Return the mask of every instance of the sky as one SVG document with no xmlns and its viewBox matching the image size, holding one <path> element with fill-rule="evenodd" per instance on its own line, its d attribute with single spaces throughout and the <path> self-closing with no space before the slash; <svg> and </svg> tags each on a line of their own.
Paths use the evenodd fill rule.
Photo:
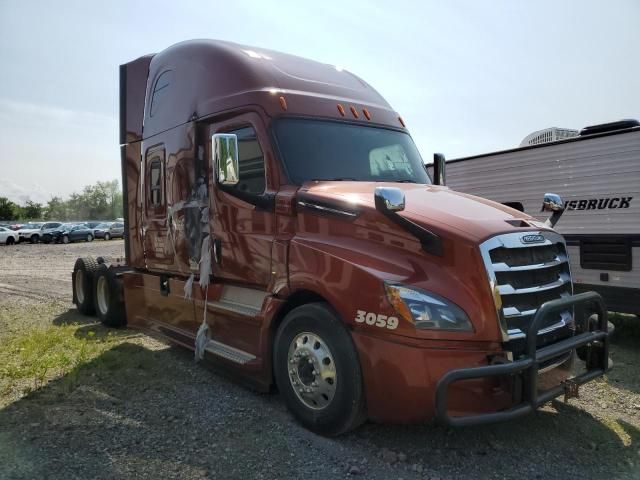
<svg viewBox="0 0 640 480">
<path fill-rule="evenodd" d="M 640 64 L 636 50 L 640 42 L 640 2 L 635 0 L 589 1 L 402 1 L 323 0 L 319 2 L 278 0 L 190 1 L 44 1 L 0 0 L 0 196 L 19 191 L 42 202 L 52 195 L 66 196 L 93 182 L 120 178 L 118 135 L 118 66 L 142 55 L 157 52 L 177 42 L 195 38 L 215 38 L 289 53 L 343 67 L 368 81 L 402 116 L 427 163 L 437 151 L 454 158 L 514 147 L 530 132 L 553 126 L 575 128 L 627 118 L 640 118 Z"/>
</svg>

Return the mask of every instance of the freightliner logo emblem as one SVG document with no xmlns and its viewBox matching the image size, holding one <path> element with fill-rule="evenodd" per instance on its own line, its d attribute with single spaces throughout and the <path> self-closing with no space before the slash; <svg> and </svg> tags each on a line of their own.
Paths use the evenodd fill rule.
<svg viewBox="0 0 640 480">
<path fill-rule="evenodd" d="M 545 239 L 543 235 L 537 234 L 528 234 L 521 237 L 522 244 L 523 243 L 527 244 L 536 243 L 540 243 L 544 242 Z"/>
</svg>

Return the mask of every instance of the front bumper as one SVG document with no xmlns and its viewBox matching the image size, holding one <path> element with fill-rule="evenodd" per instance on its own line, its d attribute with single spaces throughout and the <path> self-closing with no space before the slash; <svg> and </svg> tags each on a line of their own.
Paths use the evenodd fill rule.
<svg viewBox="0 0 640 480">
<path fill-rule="evenodd" d="M 532 321 L 527 333 L 525 357 L 512 362 L 494 365 L 457 369 L 447 372 L 438 382 L 436 390 L 436 417 L 440 422 L 449 426 L 469 426 L 510 420 L 530 413 L 545 403 L 562 394 L 570 396 L 574 394 L 578 386 L 605 374 L 609 368 L 608 361 L 609 334 L 607 328 L 607 311 L 601 296 L 594 292 L 588 292 L 547 302 L 539 308 Z M 523 382 L 522 402 L 503 411 L 464 416 L 449 416 L 448 411 L 448 391 L 451 384 L 461 380 L 478 379 L 492 377 L 521 375 Z M 588 304 L 595 306 L 599 321 L 597 330 L 584 332 L 536 350 L 537 333 L 547 316 L 572 307 L 581 307 Z M 540 364 L 571 352 L 575 349 L 589 345 L 590 351 L 586 372 L 543 391 L 538 393 L 538 376 Z"/>
</svg>

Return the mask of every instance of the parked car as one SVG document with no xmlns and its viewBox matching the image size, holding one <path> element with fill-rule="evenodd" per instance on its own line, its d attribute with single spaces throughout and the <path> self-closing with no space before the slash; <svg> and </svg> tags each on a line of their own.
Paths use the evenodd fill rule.
<svg viewBox="0 0 640 480">
<path fill-rule="evenodd" d="M 41 236 L 41 228 L 44 223 L 42 222 L 33 222 L 24 225 L 19 229 L 17 230 L 19 242 L 24 241 L 29 241 L 32 243 L 36 243 L 40 240 Z"/>
<path fill-rule="evenodd" d="M 104 222 L 97 226 L 94 230 L 94 238 L 102 238 L 105 240 L 109 240 L 113 238 L 123 238 L 124 234 L 124 223 L 120 222 Z"/>
<path fill-rule="evenodd" d="M 85 224 L 63 224 L 58 228 L 44 235 L 43 241 L 47 243 L 68 243 L 78 241 L 84 241 L 91 242 L 94 238 L 93 230 Z"/>
<path fill-rule="evenodd" d="M 0 227 L 0 244 L 12 245 L 13 244 L 18 243 L 18 236 L 17 232 L 13 231 L 6 227 Z"/>
<path fill-rule="evenodd" d="M 87 221 L 82 223 L 86 224 L 89 228 L 93 229 L 97 228 L 99 225 L 103 223 L 104 222 L 96 221 Z"/>
</svg>

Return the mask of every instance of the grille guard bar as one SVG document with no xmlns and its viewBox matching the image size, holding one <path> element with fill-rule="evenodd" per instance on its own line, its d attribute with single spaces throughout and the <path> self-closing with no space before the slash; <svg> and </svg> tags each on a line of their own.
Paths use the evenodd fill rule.
<svg viewBox="0 0 640 480">
<path fill-rule="evenodd" d="M 530 413 L 545 403 L 566 392 L 571 386 L 564 382 L 539 394 L 537 393 L 539 364 L 580 347 L 600 340 L 602 347 L 597 349 L 596 361 L 587 363 L 587 371 L 571 379 L 571 385 L 581 385 L 605 374 L 608 369 L 608 359 L 609 341 L 607 311 L 601 296 L 593 291 L 546 302 L 538 309 L 527 331 L 526 348 L 524 358 L 508 363 L 452 370 L 448 372 L 439 380 L 436 390 L 436 419 L 447 426 L 457 427 L 470 426 L 510 420 Z M 523 401 L 507 410 L 496 412 L 465 416 L 449 416 L 447 412 L 448 388 L 453 382 L 468 379 L 519 374 L 523 373 Z M 596 305 L 600 329 L 582 333 L 536 350 L 537 333 L 545 318 L 552 314 L 571 307 L 582 306 L 591 303 Z"/>
</svg>

